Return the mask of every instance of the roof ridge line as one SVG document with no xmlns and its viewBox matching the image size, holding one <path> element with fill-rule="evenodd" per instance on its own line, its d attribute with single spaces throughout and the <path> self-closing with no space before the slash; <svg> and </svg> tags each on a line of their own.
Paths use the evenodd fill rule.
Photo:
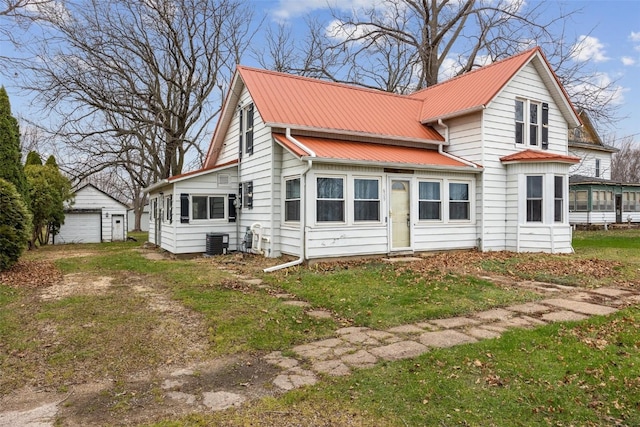
<svg viewBox="0 0 640 427">
<path fill-rule="evenodd" d="M 410 96 L 414 93 L 408 94 L 401 94 L 380 89 L 371 88 L 360 86 L 353 84 L 336 82 L 319 78 L 311 77 L 264 69 L 237 64 L 236 69 L 242 69 L 254 72 L 262 73 L 280 76 L 282 77 L 308 81 L 317 84 L 324 84 L 341 87 L 347 89 L 369 92 L 371 93 L 395 97 L 408 100 L 422 102 L 422 100 L 416 99 Z"/>
</svg>

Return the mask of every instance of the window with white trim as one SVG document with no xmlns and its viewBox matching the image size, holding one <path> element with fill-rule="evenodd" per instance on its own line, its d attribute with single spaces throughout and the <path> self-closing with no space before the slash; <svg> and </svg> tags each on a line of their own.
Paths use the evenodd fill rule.
<svg viewBox="0 0 640 427">
<path fill-rule="evenodd" d="M 223 219 L 225 218 L 225 196 L 191 196 L 192 212 L 192 220 L 200 220 Z"/>
<path fill-rule="evenodd" d="M 469 187 L 469 183 L 463 183 L 449 182 L 449 220 L 470 220 L 470 208 Z"/>
<path fill-rule="evenodd" d="M 520 99 L 516 99 L 514 112 L 515 128 L 515 140 L 516 144 L 528 145 L 530 147 L 541 147 L 545 150 L 548 146 L 548 115 L 549 105 L 546 103 L 542 103 L 529 100 Z"/>
<path fill-rule="evenodd" d="M 539 130 L 540 126 L 540 116 L 539 112 L 540 104 L 531 102 L 529 104 L 529 146 L 539 146 L 540 134 Z"/>
<path fill-rule="evenodd" d="M 543 222 L 543 176 L 535 175 L 537 176 L 526 176 L 526 222 Z"/>
<path fill-rule="evenodd" d="M 246 107 L 245 112 L 245 122 L 244 137 L 246 152 L 248 155 L 253 154 L 253 143 L 254 113 L 254 104 L 252 103 Z"/>
<path fill-rule="evenodd" d="M 521 100 L 515 99 L 515 139 L 516 143 L 520 144 L 524 144 L 525 126 L 525 102 Z"/>
<path fill-rule="evenodd" d="M 172 195 L 169 195 L 165 197 L 165 221 L 172 223 L 172 206 L 173 202 L 172 199 Z"/>
<path fill-rule="evenodd" d="M 601 169 L 601 164 L 600 159 L 595 159 L 595 177 L 600 177 Z"/>
<path fill-rule="evenodd" d="M 564 178 L 561 176 L 555 176 L 554 179 L 554 222 L 563 222 L 564 200 Z"/>
<path fill-rule="evenodd" d="M 370 179 L 356 178 L 354 181 L 354 222 L 369 221 L 380 221 L 380 212 L 379 179 Z"/>
<path fill-rule="evenodd" d="M 342 177 L 317 177 L 316 182 L 316 222 L 345 222 L 345 217 L 344 181 Z"/>
<path fill-rule="evenodd" d="M 285 181 L 285 221 L 290 222 L 300 222 L 300 178 L 292 178 Z"/>
<path fill-rule="evenodd" d="M 442 217 L 441 212 L 442 205 L 441 196 L 441 183 L 438 181 L 419 181 L 418 188 L 419 220 L 441 220 Z"/>
</svg>

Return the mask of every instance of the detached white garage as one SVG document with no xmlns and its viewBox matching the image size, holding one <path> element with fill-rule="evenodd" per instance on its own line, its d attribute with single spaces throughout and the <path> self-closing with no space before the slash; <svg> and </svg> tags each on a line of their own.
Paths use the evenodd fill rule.
<svg viewBox="0 0 640 427">
<path fill-rule="evenodd" d="M 121 202 L 91 184 L 87 184 L 76 191 L 73 205 L 65 211 L 65 221 L 59 233 L 53 239 L 54 244 L 73 243 L 94 243 L 114 241 L 124 241 L 127 237 L 127 206 Z"/>
</svg>

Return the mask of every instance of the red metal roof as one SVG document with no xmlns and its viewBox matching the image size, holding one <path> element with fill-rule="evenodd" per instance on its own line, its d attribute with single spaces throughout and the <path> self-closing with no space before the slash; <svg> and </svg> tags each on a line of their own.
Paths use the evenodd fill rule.
<svg viewBox="0 0 640 427">
<path fill-rule="evenodd" d="M 389 164 L 400 164 L 445 167 L 471 167 L 466 163 L 444 155 L 433 149 L 387 145 L 302 136 L 294 136 L 295 140 L 299 142 L 305 149 L 292 142 L 281 134 L 273 134 L 274 138 L 298 157 L 314 157 L 311 152 L 319 159 L 341 160 L 371 162 Z"/>
<path fill-rule="evenodd" d="M 455 113 L 478 110 L 487 105 L 509 81 L 537 52 L 541 52 L 540 48 L 536 47 L 515 55 L 511 57 L 471 71 L 459 76 L 409 95 L 409 97 L 424 101 L 421 113 L 421 119 L 425 122 Z"/>
<path fill-rule="evenodd" d="M 421 100 L 377 90 L 367 89 L 298 76 L 238 66 L 238 70 L 264 122 L 268 125 L 304 129 L 313 129 L 336 133 L 359 134 L 398 139 L 443 142 L 444 138 L 435 130 L 429 126 L 421 124 L 419 118 L 422 105 Z"/>
<path fill-rule="evenodd" d="M 500 158 L 501 162 L 550 162 L 573 163 L 579 163 L 582 159 L 574 156 L 551 153 L 544 151 L 539 151 L 527 149 L 510 155 L 504 156 Z"/>
</svg>

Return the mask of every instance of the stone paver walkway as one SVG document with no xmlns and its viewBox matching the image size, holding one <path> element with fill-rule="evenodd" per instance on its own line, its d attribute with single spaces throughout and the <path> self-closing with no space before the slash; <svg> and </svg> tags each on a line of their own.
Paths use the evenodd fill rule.
<svg viewBox="0 0 640 427">
<path fill-rule="evenodd" d="M 334 338 L 326 339 L 297 346 L 292 349 L 295 356 L 285 356 L 280 352 L 274 352 L 264 357 L 267 362 L 282 368 L 284 372 L 277 377 L 274 384 L 286 391 L 316 382 L 321 375 L 340 376 L 349 375 L 353 370 L 372 367 L 380 361 L 392 361 L 417 357 L 435 348 L 441 348 L 475 342 L 482 339 L 493 339 L 512 328 L 531 328 L 553 322 L 582 320 L 594 315 L 606 315 L 616 312 L 619 307 L 640 302 L 640 292 L 624 289 L 608 288 L 584 289 L 539 282 L 524 282 L 517 284 L 550 296 L 539 301 L 488 310 L 461 317 L 438 319 L 398 326 L 383 331 L 362 327 L 348 327 L 337 330 Z"/>
<path fill-rule="evenodd" d="M 380 361 L 391 361 L 414 358 L 436 348 L 442 348 L 496 338 L 509 329 L 518 328 L 531 328 L 552 322 L 582 320 L 594 315 L 606 315 L 616 312 L 620 307 L 640 303 L 640 291 L 613 288 L 581 289 L 533 281 L 514 283 L 508 285 L 525 287 L 549 297 L 539 301 L 508 306 L 471 314 L 467 316 L 432 320 L 397 326 L 386 330 L 379 330 L 363 327 L 347 327 L 336 330 L 334 337 L 296 346 L 292 350 L 293 356 L 286 356 L 281 352 L 273 352 L 264 356 L 264 361 L 279 370 L 272 382 L 278 391 L 286 391 L 315 384 L 324 376 L 348 376 L 356 369 L 370 368 Z M 188 370 L 180 370 L 173 373 L 162 385 L 165 397 L 198 408 L 215 411 L 241 405 L 252 398 L 250 387 L 243 393 L 220 390 L 203 391 L 197 395 L 181 392 L 180 385 L 195 373 Z M 53 425 L 59 402 L 55 402 L 28 411 L 0 413 L 0 427 L 18 425 L 33 427 L 48 427 Z M 232 270 L 226 270 L 246 285 L 269 291 L 288 304 L 305 309 L 308 316 L 316 318 L 328 318 L 332 316 L 330 312 L 312 308 L 306 301 L 297 301 L 293 295 L 279 293 L 258 279 L 241 275 Z M 506 279 L 485 277 L 485 279 L 506 283 Z"/>
</svg>

